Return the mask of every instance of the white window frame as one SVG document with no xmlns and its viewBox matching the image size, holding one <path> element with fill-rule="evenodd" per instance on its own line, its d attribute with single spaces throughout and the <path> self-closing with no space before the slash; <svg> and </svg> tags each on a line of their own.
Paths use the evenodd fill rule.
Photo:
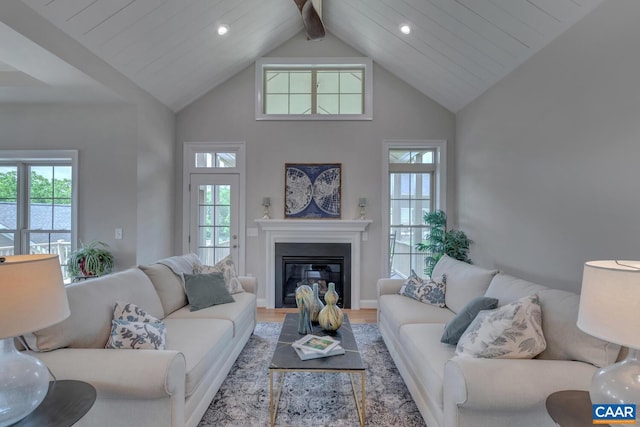
<svg viewBox="0 0 640 427">
<path fill-rule="evenodd" d="M 362 57 L 314 58 L 287 58 L 265 57 L 255 61 L 255 114 L 256 120 L 305 120 L 309 121 L 318 120 L 372 120 L 372 86 L 373 63 L 370 58 Z M 335 66 L 338 70 L 350 67 L 364 67 L 364 114 L 264 114 L 263 109 L 264 79 L 264 68 L 275 68 L 280 67 L 284 70 L 292 70 L 298 68 L 310 69 L 317 68 L 325 68 L 329 66 Z"/>
<path fill-rule="evenodd" d="M 78 173 L 78 150 L 0 150 L 0 163 L 20 163 L 42 165 L 49 165 L 60 162 L 69 162 L 72 168 L 72 201 L 71 214 L 70 247 L 71 251 L 75 250 L 77 246 L 78 206 L 78 188 L 79 184 Z M 18 197 L 23 200 L 18 206 L 18 215 L 24 216 L 23 208 L 25 208 L 24 201 L 28 196 L 25 188 L 18 188 Z M 25 241 L 25 233 L 21 232 L 19 238 L 19 252 L 24 253 L 28 245 Z M 67 260 L 61 259 L 61 265 Z M 27 230 L 23 226 L 22 230 Z"/>
<path fill-rule="evenodd" d="M 446 181 L 447 173 L 447 140 L 385 140 L 382 145 L 383 147 L 382 160 L 382 193 L 385 197 L 382 197 L 382 230 L 390 230 L 390 221 L 389 214 L 390 210 L 389 161 L 389 154 L 391 150 L 409 150 L 413 151 L 430 150 L 434 150 L 436 168 L 434 173 L 435 183 L 434 205 L 436 209 L 446 210 L 446 203 L 447 185 Z M 383 250 L 381 264 L 383 267 L 383 277 L 388 277 L 390 273 L 389 268 L 389 259 L 390 255 L 389 240 L 388 232 L 382 232 L 382 246 Z"/>
<path fill-rule="evenodd" d="M 239 258 L 236 263 L 238 275 L 244 274 L 245 266 L 246 216 L 246 162 L 245 158 L 246 148 L 246 142 L 240 142 L 185 142 L 183 149 L 183 174 L 182 179 L 183 183 L 182 190 L 183 195 L 182 210 L 182 243 L 183 253 L 187 253 L 189 249 L 190 219 L 190 196 L 189 187 L 191 174 L 239 174 L 239 184 L 238 229 Z M 236 167 L 195 167 L 194 160 L 197 152 L 236 153 Z"/>
</svg>

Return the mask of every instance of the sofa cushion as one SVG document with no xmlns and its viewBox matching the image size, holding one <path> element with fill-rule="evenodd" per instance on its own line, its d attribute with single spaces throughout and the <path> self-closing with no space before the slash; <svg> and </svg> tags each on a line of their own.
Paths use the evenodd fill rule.
<svg viewBox="0 0 640 427">
<path fill-rule="evenodd" d="M 127 301 L 142 307 L 151 315 L 158 318 L 163 318 L 163 308 L 157 293 L 148 277 L 140 269 L 134 268 L 120 272 L 71 284 L 66 287 L 70 310 L 70 316 L 60 323 L 25 336 L 30 349 L 37 351 L 48 351 L 63 347 L 80 348 L 104 348 L 111 331 L 113 312 L 115 301 Z"/>
<path fill-rule="evenodd" d="M 221 358 L 228 357 L 229 350 L 233 347 L 232 342 L 233 329 L 232 323 L 227 320 L 215 319 L 183 319 L 170 318 L 164 320 L 167 328 L 167 349 L 179 351 L 184 355 L 186 364 L 186 372 L 185 393 L 187 397 L 195 391 L 212 366 Z"/>
<path fill-rule="evenodd" d="M 444 276 L 437 279 L 423 279 L 418 276 L 413 269 L 410 275 L 400 289 L 398 294 L 414 299 L 423 303 L 435 305 L 439 307 L 445 307 L 445 293 L 446 289 L 445 278 Z"/>
<path fill-rule="evenodd" d="M 148 276 L 156 290 L 161 301 L 164 312 L 164 317 L 184 306 L 188 303 L 184 288 L 183 279 L 172 271 L 168 266 L 159 263 L 155 263 L 150 265 L 140 265 L 139 268 Z"/>
<path fill-rule="evenodd" d="M 406 324 L 419 323 L 433 323 L 444 324 L 456 315 L 447 308 L 442 308 L 429 304 L 425 304 L 398 294 L 386 294 L 379 297 L 378 302 L 378 306 L 380 318 L 384 318 L 394 333 L 398 333 L 401 326 Z"/>
<path fill-rule="evenodd" d="M 443 388 L 444 368 L 447 360 L 454 356 L 455 347 L 439 342 L 443 330 L 444 324 L 411 324 L 403 325 L 399 331 L 398 337 L 402 353 L 401 357 L 410 364 L 413 377 L 424 389 L 429 390 L 428 394 L 435 402 L 439 408 L 443 408 Z"/>
<path fill-rule="evenodd" d="M 480 312 L 465 331 L 457 344 L 456 355 L 485 358 L 529 359 L 534 357 L 546 348 L 546 343 L 542 330 L 542 314 L 538 296 L 534 294 L 523 298 L 494 310 L 485 310 Z"/>
<path fill-rule="evenodd" d="M 256 312 L 256 295 L 252 293 L 244 292 L 233 295 L 234 302 L 227 304 L 217 305 L 196 311 L 190 311 L 188 305 L 171 314 L 168 318 L 173 319 L 224 319 L 232 322 L 233 326 L 233 337 L 237 335 L 238 331 L 242 330 L 241 326 L 251 322 L 252 325 L 255 320 Z"/>
<path fill-rule="evenodd" d="M 227 289 L 224 278 L 223 273 L 213 272 L 215 273 L 193 274 L 184 274 L 185 284 L 185 288 L 190 307 L 190 311 L 197 311 L 212 306 L 234 302 L 233 298 Z"/>
<path fill-rule="evenodd" d="M 495 309 L 498 305 L 498 299 L 486 297 L 477 297 L 468 302 L 461 311 L 445 325 L 444 331 L 440 341 L 449 344 L 456 345 L 462 335 L 481 310 L 490 310 Z"/>
<path fill-rule="evenodd" d="M 147 349 L 164 350 L 166 347 L 166 325 L 162 322 L 151 322 L 131 321 L 113 318 L 112 323 L 112 328 L 111 333 L 105 348 L 110 349 Z"/>
<path fill-rule="evenodd" d="M 602 367 L 614 363 L 620 350 L 620 346 L 599 339 L 587 334 L 579 329 L 576 325 L 579 305 L 579 295 L 574 293 L 550 288 L 501 273 L 495 276 L 485 295 L 499 299 L 501 305 L 509 303 L 534 292 L 538 294 L 542 310 L 542 325 L 547 347 L 537 358 L 557 360 L 576 360 L 592 364 L 598 367 Z"/>
<path fill-rule="evenodd" d="M 584 332 L 577 327 L 577 320 L 580 298 L 578 294 L 554 289 L 549 289 L 538 292 L 543 312 L 542 324 L 548 348 L 536 357 L 543 359 L 566 360 L 576 360 L 592 364 L 598 367 L 603 367 L 615 363 L 621 347 L 615 344 L 594 337 Z"/>
<path fill-rule="evenodd" d="M 432 273 L 432 277 L 439 277 L 446 276 L 446 291 L 445 298 L 446 306 L 456 314 L 473 298 L 484 295 L 492 279 L 499 272 L 496 270 L 489 270 L 457 260 L 445 255 L 435 265 Z"/>
</svg>

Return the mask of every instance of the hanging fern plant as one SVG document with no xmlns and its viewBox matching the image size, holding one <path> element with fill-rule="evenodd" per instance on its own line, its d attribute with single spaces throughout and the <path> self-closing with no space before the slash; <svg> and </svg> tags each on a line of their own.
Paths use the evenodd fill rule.
<svg viewBox="0 0 640 427">
<path fill-rule="evenodd" d="M 468 256 L 469 247 L 472 242 L 462 230 L 446 230 L 447 218 L 445 212 L 440 210 L 430 212 L 426 212 L 423 217 L 424 221 L 429 227 L 429 233 L 425 241 L 416 244 L 416 249 L 427 254 L 425 258 L 425 274 L 430 276 L 436 263 L 445 254 L 453 258 L 465 262 L 472 263 Z"/>
<path fill-rule="evenodd" d="M 112 271 L 114 264 L 114 259 L 113 255 L 108 248 L 108 245 L 102 242 L 95 241 L 78 249 L 70 254 L 67 263 L 67 270 L 70 277 L 76 278 L 101 276 Z"/>
</svg>

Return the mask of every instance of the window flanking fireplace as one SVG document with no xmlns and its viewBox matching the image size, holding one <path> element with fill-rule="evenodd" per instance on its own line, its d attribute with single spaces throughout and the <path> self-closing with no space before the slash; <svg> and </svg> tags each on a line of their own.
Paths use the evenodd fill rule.
<svg viewBox="0 0 640 427">
<path fill-rule="evenodd" d="M 351 308 L 351 244 L 347 243 L 275 243 L 275 307 L 296 307 L 295 296 L 295 291 L 298 286 L 306 284 L 310 286 L 314 283 L 318 283 L 320 297 L 322 301 L 329 282 L 335 283 L 335 288 L 339 295 L 338 307 Z"/>
</svg>

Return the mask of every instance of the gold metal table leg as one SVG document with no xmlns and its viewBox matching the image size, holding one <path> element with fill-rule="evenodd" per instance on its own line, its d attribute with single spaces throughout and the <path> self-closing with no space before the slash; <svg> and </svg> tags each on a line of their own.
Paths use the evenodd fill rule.
<svg viewBox="0 0 640 427">
<path fill-rule="evenodd" d="M 354 395 L 354 398 L 360 421 L 361 427 L 364 427 L 365 423 L 365 373 L 364 371 L 360 373 L 361 381 L 360 389 L 361 393 L 361 398 L 359 399 L 357 394 L 355 381 L 353 373 L 349 373 L 350 378 Z"/>
<path fill-rule="evenodd" d="M 285 372 L 281 370 L 279 373 L 277 393 L 274 400 L 273 391 L 273 382 L 274 370 L 270 370 L 269 385 L 270 392 L 269 394 L 270 398 L 269 402 L 270 414 L 270 425 L 273 427 L 275 424 L 275 420 L 277 416 L 277 411 L 280 397 L 284 380 Z"/>
</svg>

